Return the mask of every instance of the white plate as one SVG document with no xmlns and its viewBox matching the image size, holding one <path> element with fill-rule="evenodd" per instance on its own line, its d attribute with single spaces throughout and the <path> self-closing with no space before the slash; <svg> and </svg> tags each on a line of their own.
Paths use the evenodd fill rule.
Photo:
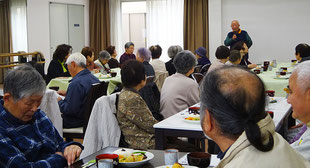
<svg viewBox="0 0 310 168">
<path fill-rule="evenodd" d="M 289 79 L 289 76 L 285 75 L 286 76 L 274 77 L 274 79 Z"/>
<path fill-rule="evenodd" d="M 151 153 L 147 151 L 137 150 L 133 150 L 133 152 L 139 152 L 137 151 L 146 152 L 145 154 L 147 157 L 146 159 L 138 162 L 133 162 L 119 163 L 118 165 L 126 167 L 134 167 L 142 165 L 148 162 L 155 157 L 154 156 L 152 153 Z"/>
<path fill-rule="evenodd" d="M 164 166 L 159 166 L 155 168 L 172 168 L 172 165 L 162 165 Z M 181 165 L 185 168 L 199 168 L 195 166 L 185 165 Z"/>
<path fill-rule="evenodd" d="M 112 77 L 108 74 L 105 75 L 100 73 L 95 73 L 94 76 L 100 79 L 103 79 L 110 78 Z"/>
<path fill-rule="evenodd" d="M 200 124 L 200 120 L 186 120 L 184 117 L 184 121 L 190 123 L 196 124 Z"/>
</svg>

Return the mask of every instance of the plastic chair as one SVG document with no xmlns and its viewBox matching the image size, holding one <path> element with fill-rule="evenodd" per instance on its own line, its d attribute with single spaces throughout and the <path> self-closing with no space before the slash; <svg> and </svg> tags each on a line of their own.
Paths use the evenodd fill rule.
<svg viewBox="0 0 310 168">
<path fill-rule="evenodd" d="M 204 76 L 203 74 L 199 73 L 194 73 L 190 75 L 192 76 L 192 78 L 200 85 Z"/>
<path fill-rule="evenodd" d="M 200 71 L 201 74 L 206 75 L 207 72 L 211 65 L 212 64 L 207 64 L 203 66 Z"/>
</svg>

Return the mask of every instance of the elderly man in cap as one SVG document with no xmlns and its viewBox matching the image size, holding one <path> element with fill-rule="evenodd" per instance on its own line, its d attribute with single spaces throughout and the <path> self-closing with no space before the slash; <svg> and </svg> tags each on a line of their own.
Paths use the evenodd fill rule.
<svg viewBox="0 0 310 168">
<path fill-rule="evenodd" d="M 206 55 L 207 55 L 207 51 L 206 48 L 202 47 L 200 47 L 196 50 L 195 51 L 195 55 L 198 61 L 198 64 L 196 65 L 200 65 L 203 66 L 207 64 L 210 64 L 211 63 L 209 59 L 208 59 Z"/>
<path fill-rule="evenodd" d="M 287 100 L 287 102 L 291 104 L 293 109 L 292 117 L 299 120 L 307 126 L 303 133 L 301 135 L 299 134 L 298 140 L 291 144 L 291 146 L 308 160 L 310 161 L 310 127 L 309 129 L 310 123 L 310 61 L 307 61 L 300 63 L 294 70 L 289 80 L 289 94 Z"/>
<path fill-rule="evenodd" d="M 205 134 L 219 145 L 221 152 L 217 155 L 221 160 L 217 168 L 230 167 L 246 168 L 277 167 L 281 167 L 290 168 L 295 167 L 302 168 L 310 166 L 309 162 L 297 153 L 279 134 L 275 132 L 275 126 L 273 120 L 265 111 L 265 107 L 266 97 L 264 85 L 260 78 L 252 72 L 238 67 L 230 66 L 225 66 L 210 72 L 204 79 L 202 85 L 200 111 L 202 128 Z"/>
<path fill-rule="evenodd" d="M 65 99 L 63 100 L 58 96 L 58 102 L 63 119 L 63 128 L 71 128 L 82 127 L 84 123 L 83 124 L 84 112 L 84 102 L 86 101 L 86 97 L 93 83 L 100 83 L 100 81 L 93 75 L 91 73 L 86 67 L 86 58 L 80 53 L 75 53 L 70 55 L 66 62 L 69 71 L 72 77 L 73 77 L 70 83 L 67 91 L 58 91 L 58 94 L 65 95 Z"/>
<path fill-rule="evenodd" d="M 36 70 L 29 66 L 23 65 L 10 71 L 7 75 L 4 81 L 4 91 L 3 100 L 0 100 L 0 167 L 25 168 L 51 167 L 58 168 L 64 167 L 73 163 L 75 159 L 79 156 L 83 147 L 80 143 L 74 142 L 67 143 L 66 144 L 44 112 L 37 108 L 41 105 L 42 98 L 45 92 L 46 86 L 45 82 L 41 75 Z"/>
</svg>

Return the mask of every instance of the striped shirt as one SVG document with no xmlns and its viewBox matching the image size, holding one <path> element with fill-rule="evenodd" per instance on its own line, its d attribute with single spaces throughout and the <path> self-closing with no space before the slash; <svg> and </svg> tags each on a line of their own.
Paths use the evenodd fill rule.
<svg viewBox="0 0 310 168">
<path fill-rule="evenodd" d="M 63 167 L 67 165 L 65 158 L 55 153 L 56 152 L 63 152 L 66 147 L 73 144 L 81 146 L 83 149 L 82 145 L 76 142 L 72 142 L 68 143 L 64 141 L 43 111 L 38 109 L 33 116 L 32 120 L 28 122 L 24 122 L 16 118 L 9 112 L 3 107 L 3 99 L 0 102 L 0 167 L 28 168 L 38 168 L 44 167 L 48 168 L 52 167 L 54 168 Z"/>
</svg>

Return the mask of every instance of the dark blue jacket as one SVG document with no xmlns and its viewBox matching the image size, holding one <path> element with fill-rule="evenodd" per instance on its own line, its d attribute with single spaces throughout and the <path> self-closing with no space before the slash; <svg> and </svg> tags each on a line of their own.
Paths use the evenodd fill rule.
<svg viewBox="0 0 310 168">
<path fill-rule="evenodd" d="M 151 64 L 149 64 L 149 62 L 144 61 L 143 63 L 145 70 L 146 76 L 155 76 L 155 72 Z"/>
<path fill-rule="evenodd" d="M 64 114 L 62 115 L 63 119 L 63 127 L 66 128 L 82 127 L 83 125 L 84 109 L 84 104 L 89 91 L 93 83 L 100 83 L 100 81 L 93 75 L 92 75 L 88 69 L 85 69 L 81 71 L 72 79 L 70 84 L 69 84 L 65 99 L 58 102 L 59 103 L 60 111 Z"/>
<path fill-rule="evenodd" d="M 229 32 L 224 42 L 224 43 L 226 46 L 230 46 L 230 47 L 234 45 L 236 42 L 240 41 L 244 41 L 249 49 L 252 45 L 252 41 L 250 37 L 246 31 L 242 30 L 241 31 L 236 33 L 237 32 Z M 235 33 L 237 37 L 234 41 L 232 38 Z"/>
</svg>

